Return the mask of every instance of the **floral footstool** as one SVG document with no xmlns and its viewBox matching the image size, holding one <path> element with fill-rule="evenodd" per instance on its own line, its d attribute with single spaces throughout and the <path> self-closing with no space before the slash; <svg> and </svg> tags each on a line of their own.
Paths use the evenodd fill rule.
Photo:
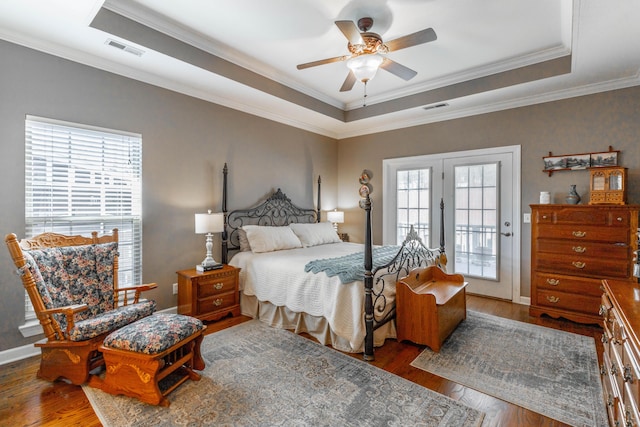
<svg viewBox="0 0 640 427">
<path fill-rule="evenodd" d="M 106 337 L 100 349 L 103 354 L 106 368 L 103 380 L 93 379 L 89 384 L 111 394 L 123 394 L 153 405 L 169 406 L 167 395 L 188 379 L 196 381 L 200 379 L 200 375 L 193 370 L 204 370 L 205 364 L 200 353 L 200 347 L 206 327 L 199 319 L 177 314 L 154 314 L 115 331 Z"/>
</svg>

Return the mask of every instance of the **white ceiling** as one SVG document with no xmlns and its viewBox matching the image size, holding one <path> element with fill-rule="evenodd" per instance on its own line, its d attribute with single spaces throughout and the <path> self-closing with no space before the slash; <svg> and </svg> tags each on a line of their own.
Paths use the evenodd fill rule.
<svg viewBox="0 0 640 427">
<path fill-rule="evenodd" d="M 640 84 L 640 3 L 636 0 L 366 0 L 215 0 L 1 0 L 0 5 L 0 38 L 28 47 L 335 138 L 348 137 L 631 86 Z M 344 61 L 297 71 L 297 64 L 349 54 L 346 39 L 334 24 L 335 20 L 356 20 L 367 15 L 375 20 L 371 30 L 387 41 L 430 27 L 435 30 L 438 40 L 387 54 L 389 58 L 418 72 L 414 78 L 407 82 L 381 69 L 367 87 L 367 107 L 363 107 L 364 86 L 358 82 L 350 92 L 338 92 L 348 72 Z M 106 45 L 108 38 L 145 52 L 139 57 Z M 425 110 L 426 105 L 448 104 L 444 107 Z"/>
</svg>

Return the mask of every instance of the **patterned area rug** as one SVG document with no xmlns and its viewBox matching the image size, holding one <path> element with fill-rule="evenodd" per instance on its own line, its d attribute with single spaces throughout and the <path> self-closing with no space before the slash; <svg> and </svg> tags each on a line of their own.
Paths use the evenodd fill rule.
<svg viewBox="0 0 640 427">
<path fill-rule="evenodd" d="M 219 425 L 252 426 L 373 426 L 479 426 L 482 422 L 484 414 L 446 397 L 368 364 L 289 332 L 269 327 L 255 320 L 206 336 L 203 341 L 202 350 L 207 365 L 199 382 L 188 381 L 168 396 L 171 403 L 169 408 L 155 407 L 124 396 L 113 396 L 87 386 L 82 387 L 104 426 L 188 426 Z"/>
<path fill-rule="evenodd" d="M 413 366 L 450 380 L 573 426 L 607 426 L 607 421 L 594 338 L 470 311 L 465 319 L 442 346 L 440 353 L 436 353 L 427 348 L 412 362 Z"/>
</svg>

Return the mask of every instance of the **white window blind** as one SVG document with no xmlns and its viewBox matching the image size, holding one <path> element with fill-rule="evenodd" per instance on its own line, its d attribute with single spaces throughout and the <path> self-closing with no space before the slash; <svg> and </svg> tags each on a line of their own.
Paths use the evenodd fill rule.
<svg viewBox="0 0 640 427">
<path fill-rule="evenodd" d="M 89 235 L 93 231 L 103 234 L 110 234 L 113 228 L 119 228 L 119 283 L 121 287 L 142 283 L 141 158 L 142 142 L 141 135 L 28 116 L 26 122 L 25 167 L 25 208 L 26 236 L 31 237 L 44 232 L 54 232 L 69 235 Z"/>
</svg>

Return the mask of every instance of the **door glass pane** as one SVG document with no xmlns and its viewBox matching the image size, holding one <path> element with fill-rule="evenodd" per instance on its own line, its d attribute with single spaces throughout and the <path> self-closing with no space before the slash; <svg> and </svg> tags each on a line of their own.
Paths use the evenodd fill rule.
<svg viewBox="0 0 640 427">
<path fill-rule="evenodd" d="M 429 246 L 430 242 L 429 237 L 430 226 L 431 168 L 424 168 L 426 169 L 397 170 L 396 183 L 397 211 L 396 236 L 397 244 L 401 244 L 404 240 L 412 225 L 425 245 Z"/>
<path fill-rule="evenodd" d="M 459 166 L 454 167 L 455 191 L 454 201 L 455 217 L 455 273 L 492 280 L 498 280 L 497 256 L 498 250 L 497 227 L 497 172 L 497 163 L 486 164 Z"/>
</svg>

